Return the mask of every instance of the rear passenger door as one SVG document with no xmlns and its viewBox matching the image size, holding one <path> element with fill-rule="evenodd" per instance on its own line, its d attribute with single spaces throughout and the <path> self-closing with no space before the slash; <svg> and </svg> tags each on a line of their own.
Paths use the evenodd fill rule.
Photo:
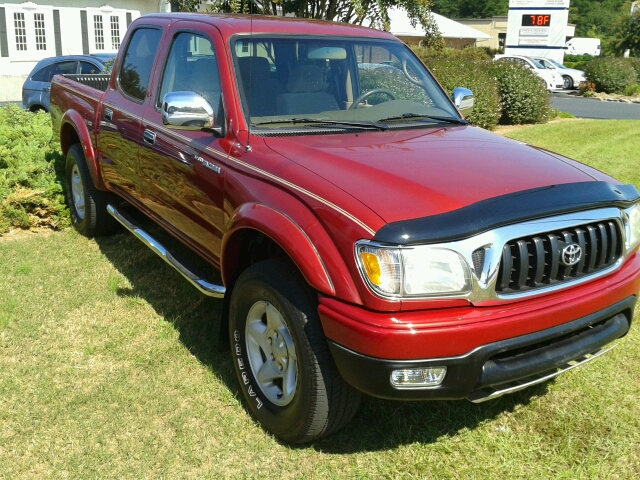
<svg viewBox="0 0 640 480">
<path fill-rule="evenodd" d="M 141 122 L 144 111 L 148 104 L 150 81 L 158 46 L 162 36 L 162 31 L 158 26 L 143 26 L 135 29 L 130 37 L 118 69 L 115 88 L 111 85 L 105 93 L 100 114 L 100 131 L 98 143 L 101 155 L 101 167 L 105 182 L 122 195 L 138 196 L 139 170 L 138 156 L 141 139 Z"/>
<path fill-rule="evenodd" d="M 168 227 L 198 249 L 213 253 L 214 261 L 219 258 L 223 228 L 223 198 L 225 157 L 223 145 L 224 139 L 217 138 L 210 132 L 169 128 L 163 125 L 161 111 L 164 95 L 169 92 L 188 91 L 194 92 L 205 98 L 213 108 L 216 126 L 223 126 L 225 120 L 218 61 L 212 35 L 221 41 L 215 28 L 209 26 L 206 33 L 186 28 L 189 22 L 180 22 L 173 26 L 172 39 L 164 65 L 157 74 L 159 87 L 154 102 L 145 113 L 142 125 L 143 143 L 140 150 L 140 167 L 145 191 L 143 196 L 148 208 L 154 211 L 169 223 Z"/>
</svg>

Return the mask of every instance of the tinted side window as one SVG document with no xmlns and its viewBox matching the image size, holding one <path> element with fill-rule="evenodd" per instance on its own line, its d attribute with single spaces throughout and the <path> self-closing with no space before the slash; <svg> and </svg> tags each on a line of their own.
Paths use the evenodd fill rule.
<svg viewBox="0 0 640 480">
<path fill-rule="evenodd" d="M 96 74 L 100 73 L 100 68 L 90 63 L 86 62 L 80 62 L 80 74 Z"/>
<path fill-rule="evenodd" d="M 76 69 L 77 61 L 66 61 L 64 62 L 53 63 L 48 82 L 50 82 L 53 76 L 60 74 L 76 74 Z"/>
<path fill-rule="evenodd" d="M 33 81 L 46 82 L 50 82 L 52 77 L 51 75 L 51 71 L 52 65 L 49 65 L 45 67 L 36 72 L 31 78 Z"/>
<path fill-rule="evenodd" d="M 155 57 L 155 52 L 159 44 L 161 37 L 161 30 L 146 28 L 141 28 L 135 31 L 128 45 L 119 74 L 119 83 L 122 90 L 128 95 L 136 99 L 143 100 L 147 92 L 149 80 Z"/>
</svg>

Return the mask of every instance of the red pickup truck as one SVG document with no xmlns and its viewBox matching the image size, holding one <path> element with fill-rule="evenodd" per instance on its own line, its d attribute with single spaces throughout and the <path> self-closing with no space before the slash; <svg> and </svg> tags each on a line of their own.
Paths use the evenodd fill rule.
<svg viewBox="0 0 640 480">
<path fill-rule="evenodd" d="M 541 382 L 603 354 L 629 330 L 640 286 L 640 196 L 636 188 L 568 158 L 491 134 L 466 122 L 461 112 L 473 106 L 473 93 L 460 87 L 450 99 L 425 66 L 401 41 L 383 32 L 349 25 L 297 19 L 195 14 L 145 15 L 131 24 L 110 76 L 55 76 L 51 92 L 51 115 L 66 158 L 66 190 L 75 229 L 89 237 L 111 233 L 118 224 L 124 225 L 206 295 L 224 298 L 222 327 L 248 407 L 267 430 L 290 442 L 304 442 L 329 434 L 347 423 L 356 411 L 361 393 L 392 399 L 468 399 L 476 403 Z M 138 219 L 140 211 L 221 274 L 218 283 L 206 277 L 151 235 Z"/>
</svg>

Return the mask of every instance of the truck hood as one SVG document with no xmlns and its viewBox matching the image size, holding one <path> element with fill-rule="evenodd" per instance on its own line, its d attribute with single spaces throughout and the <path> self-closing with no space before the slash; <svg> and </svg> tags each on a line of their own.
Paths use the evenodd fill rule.
<svg viewBox="0 0 640 480">
<path fill-rule="evenodd" d="M 386 222 L 391 222 L 443 213 L 492 197 L 543 186 L 596 180 L 599 172 L 577 163 L 513 140 L 501 137 L 476 127 L 461 126 L 435 129 L 421 129 L 341 134 L 282 137 L 264 137 L 266 144 L 275 151 L 320 176 L 346 192 L 373 211 Z"/>
</svg>

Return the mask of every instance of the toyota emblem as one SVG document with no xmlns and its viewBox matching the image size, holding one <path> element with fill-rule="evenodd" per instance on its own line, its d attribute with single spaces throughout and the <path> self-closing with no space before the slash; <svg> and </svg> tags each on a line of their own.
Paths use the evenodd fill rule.
<svg viewBox="0 0 640 480">
<path fill-rule="evenodd" d="M 561 256 L 561 261 L 562 265 L 567 266 L 572 266 L 578 263 L 582 256 L 582 250 L 580 246 L 576 244 L 569 244 L 562 249 Z"/>
</svg>

